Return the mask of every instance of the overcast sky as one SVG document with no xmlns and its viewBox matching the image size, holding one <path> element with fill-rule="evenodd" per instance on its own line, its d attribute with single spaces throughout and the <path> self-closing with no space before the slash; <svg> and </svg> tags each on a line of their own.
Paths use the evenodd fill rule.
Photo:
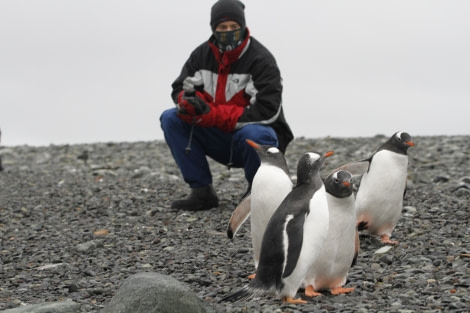
<svg viewBox="0 0 470 313">
<path fill-rule="evenodd" d="M 284 89 L 283 103 L 286 116 L 296 136 L 315 138 L 330 136 L 338 137 L 388 135 L 400 130 L 408 131 L 412 135 L 470 135 L 470 0 L 397 0 L 393 1 L 361 0 L 325 1 L 245 0 L 247 25 L 254 36 L 270 49 L 276 58 L 283 77 Z M 214 1 L 98 0 L 0 0 L 0 127 L 2 131 L 2 145 L 40 145 L 153 140 L 164 138 L 157 118 L 163 110 L 172 106 L 170 87 L 193 48 L 210 37 L 210 9 Z"/>
</svg>

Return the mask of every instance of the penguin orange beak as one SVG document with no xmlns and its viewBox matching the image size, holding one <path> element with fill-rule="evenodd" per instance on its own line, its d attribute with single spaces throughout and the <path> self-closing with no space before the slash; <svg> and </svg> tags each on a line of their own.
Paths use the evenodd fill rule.
<svg viewBox="0 0 470 313">
<path fill-rule="evenodd" d="M 349 187 L 351 185 L 350 182 L 345 181 L 344 183 L 343 181 L 343 185 L 346 185 L 344 186 Z"/>
<path fill-rule="evenodd" d="M 334 153 L 334 151 L 329 151 L 325 153 L 323 157 L 326 157 L 324 158 L 332 156 Z"/>
<path fill-rule="evenodd" d="M 253 141 L 249 139 L 246 139 L 246 141 L 249 145 L 255 149 L 259 150 L 260 149 L 260 145 Z"/>
<path fill-rule="evenodd" d="M 415 142 L 409 141 L 405 143 L 407 144 L 407 145 L 411 147 L 416 145 L 413 143 Z"/>
</svg>

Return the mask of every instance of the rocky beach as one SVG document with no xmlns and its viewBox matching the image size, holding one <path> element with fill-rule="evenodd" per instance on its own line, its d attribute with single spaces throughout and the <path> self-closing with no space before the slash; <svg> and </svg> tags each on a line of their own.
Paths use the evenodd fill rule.
<svg viewBox="0 0 470 313">
<path fill-rule="evenodd" d="M 351 269 L 347 286 L 356 288 L 351 294 L 333 296 L 326 292 L 303 305 L 282 304 L 279 299 L 268 297 L 257 298 L 247 302 L 231 303 L 219 302 L 223 297 L 248 284 L 247 276 L 254 271 L 249 223 L 245 223 L 233 240 L 228 239 L 226 232 L 227 223 L 247 186 L 241 169 L 229 169 L 211 161 L 215 188 L 220 200 L 220 208 L 198 212 L 175 211 L 170 209 L 171 201 L 188 193 L 187 185 L 183 181 L 164 141 L 37 146 L 0 147 L 3 169 L 0 173 L 0 311 L 49 302 L 73 301 L 77 306 L 76 312 L 100 312 L 109 304 L 127 278 L 138 273 L 148 272 L 168 275 L 185 285 L 204 303 L 219 312 L 470 312 L 470 136 L 413 137 L 416 146 L 409 148 L 408 185 L 401 219 L 392 236 L 400 244 L 396 246 L 383 245 L 376 237 L 362 235 L 360 252 L 356 263 Z M 294 181 L 297 161 L 303 153 L 310 151 L 325 152 L 331 149 L 336 153 L 327 160 L 322 170 L 322 177 L 340 165 L 367 157 L 392 134 L 360 138 L 296 138 L 288 148 L 286 156 Z"/>
</svg>

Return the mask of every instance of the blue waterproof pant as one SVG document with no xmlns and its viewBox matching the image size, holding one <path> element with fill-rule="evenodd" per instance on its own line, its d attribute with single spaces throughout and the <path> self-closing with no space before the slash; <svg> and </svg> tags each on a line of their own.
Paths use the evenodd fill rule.
<svg viewBox="0 0 470 313">
<path fill-rule="evenodd" d="M 176 108 L 172 108 L 164 111 L 159 118 L 166 142 L 168 145 L 185 181 L 192 188 L 202 187 L 212 183 L 212 177 L 206 155 L 219 163 L 236 168 L 244 168 L 245 176 L 246 180 L 251 184 L 254 176 L 260 164 L 259 158 L 255 150 L 246 143 L 245 139 L 250 139 L 259 144 L 278 146 L 278 140 L 275 132 L 270 126 L 258 125 L 254 124 L 245 126 L 230 133 L 224 132 L 216 128 L 205 128 L 194 126 L 192 136 L 190 142 L 191 130 L 191 125 L 183 121 L 178 117 Z M 191 150 L 186 152 L 189 142 Z"/>
</svg>

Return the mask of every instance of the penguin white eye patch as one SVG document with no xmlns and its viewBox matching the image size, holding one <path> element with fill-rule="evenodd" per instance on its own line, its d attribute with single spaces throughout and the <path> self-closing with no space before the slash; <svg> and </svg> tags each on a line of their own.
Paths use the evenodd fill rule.
<svg viewBox="0 0 470 313">
<path fill-rule="evenodd" d="M 267 153 L 273 154 L 275 153 L 279 153 L 280 151 L 278 148 L 274 147 L 270 147 L 267 151 Z"/>
<path fill-rule="evenodd" d="M 308 154 L 311 162 L 313 163 L 314 162 L 319 159 L 320 159 L 321 156 L 318 154 L 313 152 L 309 152 Z"/>
</svg>

